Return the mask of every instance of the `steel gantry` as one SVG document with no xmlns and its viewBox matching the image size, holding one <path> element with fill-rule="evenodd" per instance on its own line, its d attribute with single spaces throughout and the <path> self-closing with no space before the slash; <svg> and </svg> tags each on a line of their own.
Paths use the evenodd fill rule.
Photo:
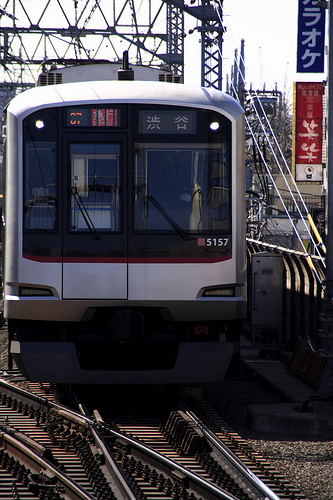
<svg viewBox="0 0 333 500">
<path fill-rule="evenodd" d="M 6 96 L 11 97 L 26 87 L 34 84 L 41 70 L 53 64 L 72 64 L 80 60 L 107 60 L 119 63 L 125 50 L 129 52 L 130 62 L 163 67 L 184 78 L 184 39 L 194 33 L 199 34 L 201 43 L 201 86 L 211 86 L 222 89 L 222 0 L 188 0 L 187 4 L 182 0 L 66 0 L 0 0 L 0 92 L 2 99 Z M 185 31 L 185 16 L 191 28 Z M 195 60 L 188 64 L 198 64 Z"/>
</svg>

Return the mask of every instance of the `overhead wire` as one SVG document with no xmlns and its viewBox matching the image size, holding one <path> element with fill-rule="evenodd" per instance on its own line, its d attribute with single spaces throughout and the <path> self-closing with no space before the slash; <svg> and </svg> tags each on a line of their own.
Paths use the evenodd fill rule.
<svg viewBox="0 0 333 500">
<path fill-rule="evenodd" d="M 273 137 L 275 144 L 293 184 L 306 213 L 308 221 L 316 237 L 318 244 L 325 253 L 326 249 L 322 239 L 315 225 L 303 198 L 294 179 L 278 142 L 257 92 L 253 92 L 260 106 L 262 114 L 266 121 L 271 135 Z M 303 223 L 315 250 L 325 268 L 325 262 L 308 227 L 292 190 L 282 169 L 271 142 L 258 111 L 257 107 L 254 104 L 253 96 L 250 94 L 251 102 L 262 130 L 273 155 L 275 162 L 279 169 L 296 208 Z M 311 258 L 295 225 L 291 217 L 274 179 L 260 148 L 250 124 L 246 116 L 245 117 L 246 122 L 259 153 L 265 166 L 267 172 L 282 204 L 284 210 L 287 215 L 304 252 L 308 257 L 309 265 L 314 268 Z M 240 70 L 238 61 L 234 61 L 238 67 L 239 74 L 245 84 L 244 77 Z M 222 26 L 222 19 L 220 15 L 219 9 L 215 8 Z M 218 5 L 222 8 L 221 0 L 215 0 Z M 239 99 L 235 88 L 233 88 L 235 96 Z M 243 67 L 245 67 L 245 63 L 242 61 Z M 234 87 L 233 81 L 231 84 Z"/>
<path fill-rule="evenodd" d="M 311 256 L 306 248 L 302 239 L 287 208 L 266 161 L 260 149 L 254 133 L 250 124 L 245 114 L 244 115 L 249 130 L 264 164 L 273 186 L 279 198 L 285 212 L 297 237 L 306 257 L 309 266 L 315 274 L 318 281 L 324 289 L 324 284 L 314 264 Z M 252 96 L 250 95 L 253 108 L 255 111 L 262 130 L 272 152 L 275 161 L 280 171 L 299 214 L 304 224 L 304 226 L 324 268 L 326 267 L 325 261 L 321 254 L 313 237 L 305 222 L 305 220 L 283 171 L 271 143 L 258 111 L 254 105 Z M 274 140 L 278 150 L 295 187 L 299 197 L 308 216 L 308 220 L 318 241 L 318 245 L 321 246 L 322 250 L 326 251 L 319 233 L 311 217 L 300 192 L 295 182 L 270 124 L 266 113 L 256 92 L 255 93 L 256 97 L 261 107 L 262 113 L 269 127 L 270 132 Z M 244 85 L 245 83 L 244 77 L 241 72 L 237 61 L 235 61 L 238 71 Z M 232 80 L 233 91 L 239 102 L 238 94 Z M 215 8 L 222 26 L 222 19 L 218 9 L 215 4 Z M 221 0 L 215 0 L 215 3 L 219 5 L 222 13 L 222 7 Z M 244 69 L 246 64 L 242 61 Z"/>
<path fill-rule="evenodd" d="M 261 157 L 265 166 L 273 186 L 278 195 L 278 196 L 286 214 L 292 226 L 294 233 L 295 233 L 306 256 L 306 259 L 310 267 L 315 274 L 319 283 L 323 286 L 323 282 L 321 278 L 314 265 L 312 258 L 304 244 L 304 243 L 286 206 L 283 198 L 281 193 L 277 186 L 273 176 L 268 166 L 266 161 L 263 156 L 262 152 L 259 148 L 259 146 L 254 133 L 253 132 L 246 116 L 245 115 L 245 120 L 250 131 L 253 139 Z M 309 235 L 312 242 L 324 267 L 326 267 L 326 264 L 315 243 L 313 238 L 306 225 L 303 216 L 304 226 Z M 295 202 L 295 206 L 299 209 L 298 205 Z M 317 232 L 319 237 L 320 237 L 318 230 Z"/>
</svg>

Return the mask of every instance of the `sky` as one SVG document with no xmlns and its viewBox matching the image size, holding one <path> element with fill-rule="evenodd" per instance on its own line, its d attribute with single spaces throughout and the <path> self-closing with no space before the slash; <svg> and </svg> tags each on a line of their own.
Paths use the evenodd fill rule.
<svg viewBox="0 0 333 500">
<path fill-rule="evenodd" d="M 226 90 L 227 75 L 230 75 L 236 49 L 240 50 L 241 40 L 245 42 L 246 89 L 262 90 L 264 85 L 267 90 L 273 90 L 277 84 L 278 90 L 285 92 L 292 92 L 293 81 L 321 81 L 327 78 L 325 74 L 296 74 L 297 27 L 298 17 L 298 0 L 279 0 L 275 2 L 271 0 L 223 0 L 223 25 L 226 29 L 222 50 L 223 64 L 223 84 L 222 89 Z M 198 33 L 195 29 L 194 34 L 188 34 L 185 39 L 185 83 L 200 85 L 201 81 L 201 46 Z M 49 0 L 20 0 L 35 23 L 44 10 L 43 5 L 48 5 Z M 54 22 L 56 27 L 59 23 L 64 23 L 64 18 L 61 12 L 60 3 L 55 0 L 51 0 L 47 12 L 51 16 L 45 21 L 48 28 Z M 138 15 L 145 17 L 148 1 L 144 0 L 135 0 Z M 185 31 L 195 28 L 198 23 L 194 17 L 185 15 Z M 113 4 L 111 0 L 100 0 L 101 7 L 109 16 Z M 21 24 L 27 18 L 16 1 L 15 13 Z M 0 7 L 5 5 L 9 1 L 8 12 L 12 12 L 12 5 L 14 0 L 0 0 Z M 196 6 L 201 5 L 202 0 L 186 0 L 186 4 Z M 66 9 L 74 14 L 73 2 L 65 1 Z M 80 9 L 86 4 L 87 0 L 77 0 Z M 160 19 L 161 29 L 165 30 L 165 19 Z M 124 0 L 117 0 L 116 4 L 120 10 Z M 125 47 L 120 41 L 119 48 L 119 55 Z M 155 1 L 151 3 L 155 7 L 160 3 Z M 93 13 L 98 19 L 99 11 Z M 83 17 L 87 16 L 88 7 Z M 55 37 L 54 44 L 59 43 Z M 8 18 L 4 18 L 4 22 L 8 22 Z M 158 24 L 155 29 L 160 29 Z M 51 11 L 51 5 L 55 10 Z M 55 12 L 53 18 L 51 12 Z M 131 52 L 135 54 L 133 47 Z"/>
<path fill-rule="evenodd" d="M 230 73 L 233 62 L 235 49 L 240 51 L 241 39 L 245 41 L 246 90 L 252 85 L 253 90 L 262 90 L 265 83 L 266 90 L 274 90 L 276 83 L 279 91 L 292 92 L 293 81 L 321 81 L 327 78 L 325 74 L 296 74 L 296 65 L 298 6 L 298 0 L 279 0 L 275 2 L 271 0 L 223 0 L 223 25 L 228 29 L 224 35 L 223 50 L 223 89 L 225 91 L 226 75 Z M 187 63 L 185 67 L 185 79 L 189 68 Z M 185 48 L 185 58 L 189 52 Z M 200 84 L 200 78 L 196 83 Z"/>
</svg>

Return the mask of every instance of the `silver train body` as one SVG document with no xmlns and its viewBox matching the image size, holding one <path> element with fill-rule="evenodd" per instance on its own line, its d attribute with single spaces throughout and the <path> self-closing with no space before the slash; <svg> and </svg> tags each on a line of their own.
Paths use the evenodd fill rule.
<svg viewBox="0 0 333 500">
<path fill-rule="evenodd" d="M 38 87 L 24 92 L 11 101 L 5 113 L 5 197 L 3 247 L 4 315 L 8 322 L 11 356 L 27 378 L 33 381 L 103 384 L 196 383 L 223 380 L 232 358 L 239 350 L 239 329 L 246 312 L 245 200 L 243 110 L 233 99 L 219 91 L 172 83 L 145 81 L 88 81 Z"/>
</svg>

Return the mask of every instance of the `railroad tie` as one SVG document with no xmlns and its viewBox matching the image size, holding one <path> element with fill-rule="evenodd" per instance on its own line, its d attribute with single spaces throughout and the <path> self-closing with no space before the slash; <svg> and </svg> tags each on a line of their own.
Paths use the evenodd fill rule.
<svg viewBox="0 0 333 500">
<path fill-rule="evenodd" d="M 170 415 L 163 431 L 163 433 L 169 443 L 176 446 L 177 451 L 185 455 L 194 455 L 196 451 L 205 449 L 207 445 L 204 435 L 197 425 L 182 411 L 173 411 Z"/>
</svg>

